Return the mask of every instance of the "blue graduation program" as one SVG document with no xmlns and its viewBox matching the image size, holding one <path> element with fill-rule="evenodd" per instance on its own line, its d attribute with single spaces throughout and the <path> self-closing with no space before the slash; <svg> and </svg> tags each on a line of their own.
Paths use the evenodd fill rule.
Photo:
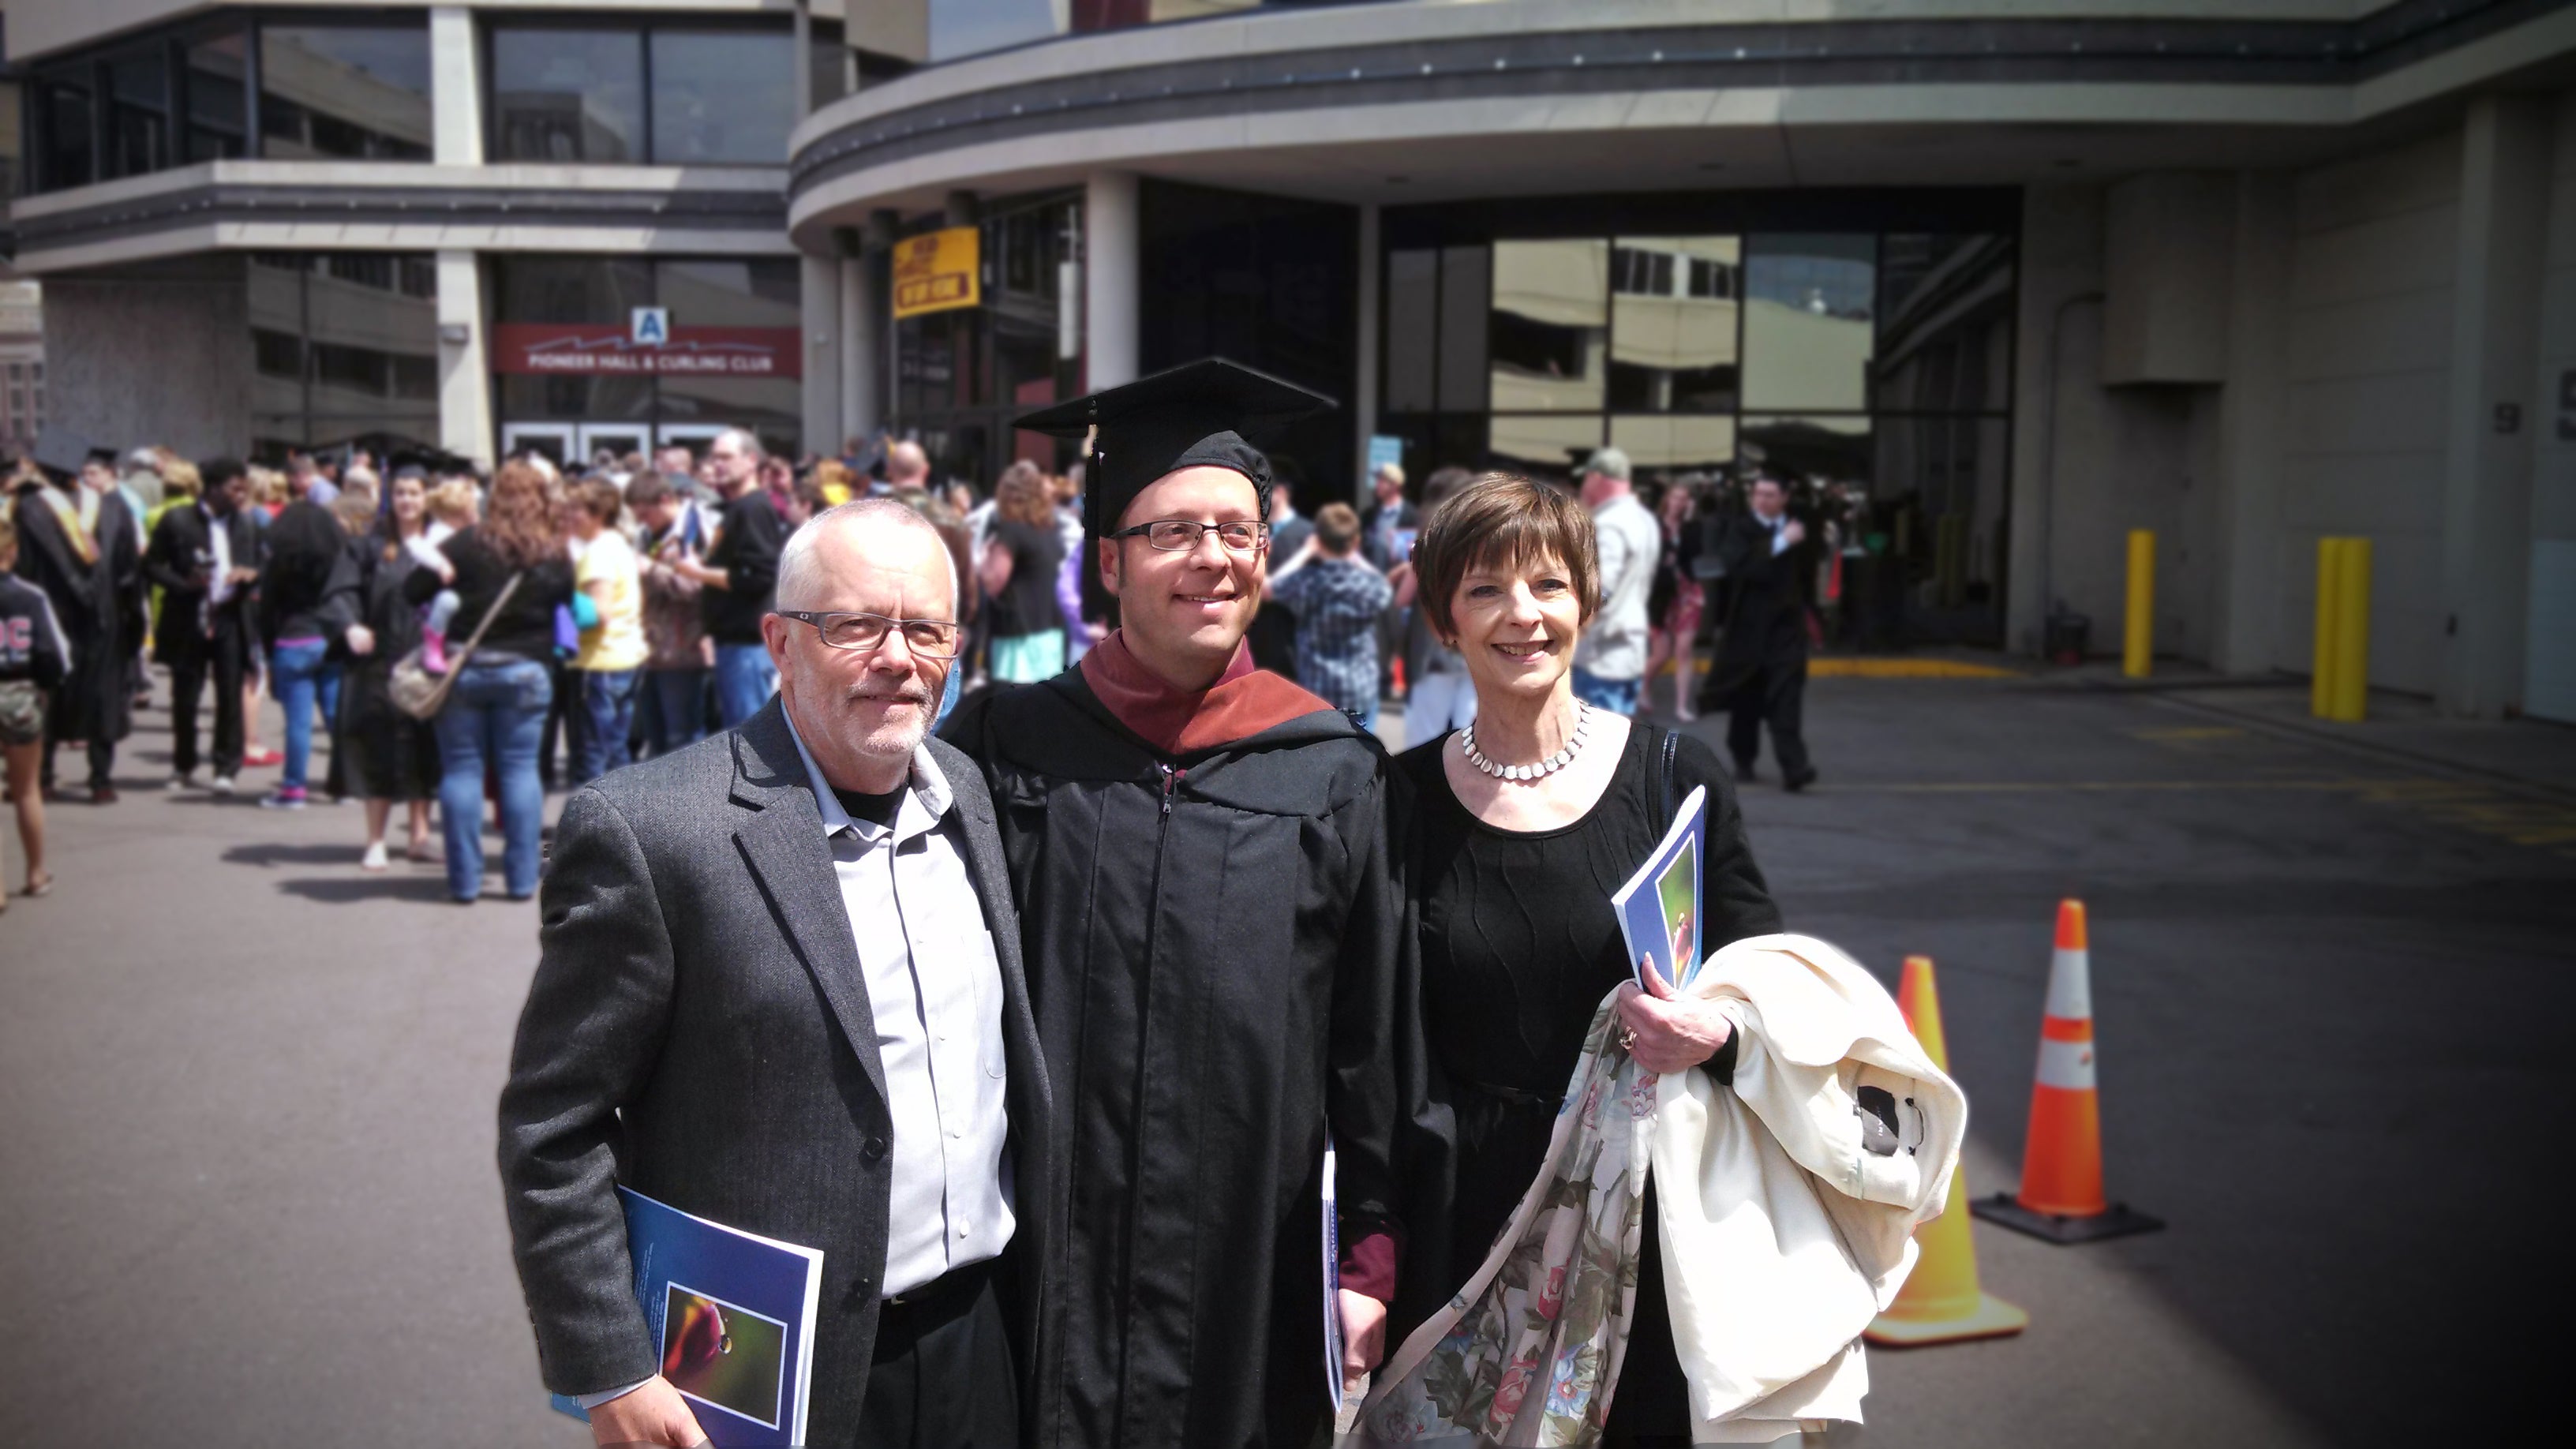
<svg viewBox="0 0 2576 1449">
<path fill-rule="evenodd" d="M 658 1372 L 685 1396 L 703 1432 L 718 1447 L 800 1445 L 805 1441 L 813 1343 L 823 1252 L 760 1236 L 689 1214 L 620 1186 L 637 1297 L 659 1355 Z M 554 1395 L 554 1408 L 586 1421 L 589 1416 L 568 1396 Z"/>
<path fill-rule="evenodd" d="M 1706 822 L 1706 789 L 1695 788 L 1682 802 L 1661 843 L 1611 899 L 1625 939 L 1629 963 L 1641 989 L 1645 986 L 1643 971 L 1647 958 L 1666 983 L 1677 987 L 1687 983 L 1710 953 L 1705 944 L 1703 893 Z"/>
</svg>

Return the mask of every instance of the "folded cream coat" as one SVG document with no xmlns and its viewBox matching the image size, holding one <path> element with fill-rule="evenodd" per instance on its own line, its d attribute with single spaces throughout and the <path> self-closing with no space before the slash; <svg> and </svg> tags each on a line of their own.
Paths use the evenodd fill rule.
<svg viewBox="0 0 2576 1449">
<path fill-rule="evenodd" d="M 1859 1333 L 1894 1297 L 1915 1259 L 1914 1228 L 1941 1210 L 1965 1129 L 1965 1098 L 1925 1057 L 1884 988 L 1840 950 L 1808 936 L 1773 935 L 1736 942 L 1708 959 L 1684 990 L 1727 1014 L 1740 1037 L 1731 1088 L 1696 1070 L 1650 1077 L 1615 1046 L 1610 998 L 1597 1012 L 1540 1173 L 1475 1276 L 1389 1358 L 1359 1413 L 1353 1437 L 1363 1443 L 1578 1445 L 1596 1442 L 1612 1396 L 1634 1302 L 1645 1173 L 1652 1163 L 1670 1317 L 1699 1443 L 1768 1442 L 1829 1419 L 1859 1420 L 1867 1380 Z"/>
</svg>

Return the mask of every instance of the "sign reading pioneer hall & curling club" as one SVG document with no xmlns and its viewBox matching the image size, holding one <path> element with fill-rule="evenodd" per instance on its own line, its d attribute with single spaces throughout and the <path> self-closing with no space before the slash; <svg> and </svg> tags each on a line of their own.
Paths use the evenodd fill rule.
<svg viewBox="0 0 2576 1449">
<path fill-rule="evenodd" d="M 637 308 L 630 324 L 501 323 L 492 328 L 493 373 L 592 376 L 629 375 L 686 375 L 779 378 L 801 378 L 801 332 L 793 327 L 674 326 L 664 308 Z"/>
<path fill-rule="evenodd" d="M 892 255 L 893 315 L 898 319 L 945 310 L 980 306 L 980 229 L 974 225 L 946 229 L 899 241 Z"/>
</svg>

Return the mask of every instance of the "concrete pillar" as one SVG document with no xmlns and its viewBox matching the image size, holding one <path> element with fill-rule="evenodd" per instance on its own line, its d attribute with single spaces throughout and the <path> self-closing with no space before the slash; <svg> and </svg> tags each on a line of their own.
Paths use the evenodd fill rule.
<svg viewBox="0 0 2576 1449">
<path fill-rule="evenodd" d="M 2443 627 L 2436 701 L 2446 714 L 2494 719 L 2521 702 L 2534 447 L 2540 400 L 2535 395 L 2551 157 L 2550 119 L 2545 96 L 2484 95 L 2472 100 L 2464 128 L 2443 493 Z"/>
<path fill-rule="evenodd" d="M 841 267 L 836 257 L 800 255 L 801 326 L 804 339 L 802 383 L 802 427 L 804 452 L 827 456 L 837 452 L 843 436 L 841 369 Z"/>
<path fill-rule="evenodd" d="M 1382 278 L 1381 209 L 1377 203 L 1363 203 L 1359 209 L 1358 239 L 1357 358 L 1354 373 L 1354 398 L 1350 400 L 1354 424 L 1355 458 L 1353 476 L 1359 480 L 1358 493 L 1364 499 L 1372 483 L 1368 464 L 1370 441 L 1377 425 L 1379 393 L 1380 329 L 1383 310 L 1380 287 Z"/>
<path fill-rule="evenodd" d="M 844 435 L 872 439 L 886 419 L 882 378 L 884 304 L 881 297 L 882 260 L 872 256 L 850 256 L 840 259 L 841 352 L 840 369 L 842 427 Z"/>
<path fill-rule="evenodd" d="M 495 434 L 479 256 L 474 251 L 457 250 L 437 253 L 441 447 L 488 470 L 495 462 Z"/>
<path fill-rule="evenodd" d="M 465 167 L 483 162 L 481 87 L 479 83 L 479 52 L 471 8 L 444 4 L 431 8 L 432 86 L 435 163 Z"/>
<path fill-rule="evenodd" d="M 2291 179 L 2283 172 L 2238 173 L 2228 286 L 2226 379 L 2222 394 L 2214 549 L 2211 663 L 2225 673 L 2254 673 L 2296 662 L 2275 656 L 2276 622 L 2294 568 L 2278 533 L 2284 421 L 2287 415 L 2287 346 L 2293 239 Z"/>
<path fill-rule="evenodd" d="M 2062 500 L 2070 460 L 2084 458 L 2080 429 L 2088 403 L 2098 397 L 2098 366 L 2103 276 L 2103 192 L 2088 186 L 2034 186 L 2025 191 L 2014 390 L 2015 407 L 2006 638 L 2009 649 L 2036 654 L 2041 648 L 2043 622 L 2054 599 L 2073 596 L 2059 541 L 2077 500 Z M 2097 612 L 2097 631 L 2107 617 Z"/>
<path fill-rule="evenodd" d="M 1085 199 L 1085 312 L 1088 330 L 1085 353 L 1087 390 L 1094 391 L 1134 380 L 1139 375 L 1140 227 L 1138 178 L 1133 173 L 1101 172 L 1088 178 Z"/>
</svg>

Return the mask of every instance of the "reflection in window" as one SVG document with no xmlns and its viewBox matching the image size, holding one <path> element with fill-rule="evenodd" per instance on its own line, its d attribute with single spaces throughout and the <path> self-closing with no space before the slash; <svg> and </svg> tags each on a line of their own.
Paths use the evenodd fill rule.
<svg viewBox="0 0 2576 1449">
<path fill-rule="evenodd" d="M 88 86 L 47 78 L 38 86 L 38 112 L 40 177 L 47 190 L 87 185 L 96 180 L 92 96 Z"/>
<path fill-rule="evenodd" d="M 108 90 L 106 178 L 149 174 L 171 164 L 168 123 L 170 79 L 167 50 L 155 45 L 113 57 L 105 64 Z"/>
<path fill-rule="evenodd" d="M 427 160 L 432 152 L 429 41 L 426 21 L 405 27 L 264 24 L 259 31 L 262 155 L 278 159 L 335 158 Z"/>
<path fill-rule="evenodd" d="M 651 35 L 653 159 L 662 164 L 719 163 L 776 165 L 782 162 L 795 115 L 793 36 L 785 33 L 737 31 L 693 32 L 656 30 Z"/>
<path fill-rule="evenodd" d="M 189 43 L 185 50 L 186 162 L 245 157 L 247 34 L 236 31 L 202 37 Z"/>
<path fill-rule="evenodd" d="M 1566 477 L 1585 454 L 1603 444 L 1602 418 L 1595 416 L 1515 416 L 1498 414 L 1491 419 L 1487 447 L 1491 454 L 1532 473 Z"/>
<path fill-rule="evenodd" d="M 1745 251 L 1744 404 L 1748 409 L 1859 410 L 1866 407 L 1873 340 L 1875 237 L 1867 235 L 1779 235 L 1751 237 Z"/>
<path fill-rule="evenodd" d="M 654 305 L 651 264 L 643 258 L 519 255 L 493 257 L 491 263 L 495 323 L 591 323 L 627 326 L 634 307 Z M 651 415 L 653 378 L 639 375 L 498 374 L 499 404 L 503 420 L 602 420 L 647 418 Z"/>
<path fill-rule="evenodd" d="M 490 41 L 494 122 L 493 159 L 554 162 L 631 163 L 644 160 L 643 43 L 638 31 L 543 29 L 503 26 L 492 29 Z"/>
<path fill-rule="evenodd" d="M 928 59 L 935 63 L 1051 37 L 1057 33 L 1056 6 L 1051 0 L 942 0 L 928 7 Z"/>
<path fill-rule="evenodd" d="M 1883 239 L 1880 279 L 1879 338 L 1873 370 L 1873 405 L 1906 411 L 2001 411 L 2008 407 L 2014 287 L 2012 244 L 2008 237 L 1986 234 L 1951 235 L 1891 234 Z"/>
<path fill-rule="evenodd" d="M 1978 616 L 1937 630 L 1945 636 L 1978 637 L 1999 594 L 2007 498 L 2008 428 L 2003 417 L 1925 417 L 1884 418 L 1878 423 L 1872 510 L 1877 528 L 1889 536 L 1889 547 L 1910 562 L 1925 581 L 1921 604 L 1932 610 L 1970 610 Z"/>
<path fill-rule="evenodd" d="M 1598 240 L 1502 241 L 1492 246 L 1491 375 L 1490 406 L 1497 410 L 1596 411 L 1603 407 L 1606 343 L 1608 242 Z"/>
<path fill-rule="evenodd" d="M 1491 301 L 1491 253 L 1485 246 L 1449 246 L 1441 252 L 1441 312 L 1439 338 L 1439 407 L 1444 411 L 1474 411 L 1487 407 L 1489 329 L 1486 314 Z"/>
<path fill-rule="evenodd" d="M 1865 417 L 1835 416 L 1747 416 L 1741 420 L 1738 449 L 1739 468 L 1819 483 L 1850 482 L 1865 486 L 1872 473 L 1871 421 Z"/>
<path fill-rule="evenodd" d="M 284 447 L 327 447 L 356 442 L 382 449 L 437 446 L 439 434 L 435 267 L 426 255 L 379 253 L 259 253 L 251 257 L 247 277 L 253 348 L 253 431 L 260 451 L 269 456 Z"/>
<path fill-rule="evenodd" d="M 1716 472 L 1736 461 L 1736 424 L 1731 416 L 1613 416 L 1610 426 L 1610 443 L 1626 452 L 1636 467 L 1687 471 Z"/>
<path fill-rule="evenodd" d="M 1703 413 L 1729 411 L 1736 405 L 1738 388 L 1737 353 L 1741 243 L 1733 237 L 1622 239 L 1612 249 L 1612 348 L 1608 375 L 1609 405 L 1618 411 Z"/>
</svg>

